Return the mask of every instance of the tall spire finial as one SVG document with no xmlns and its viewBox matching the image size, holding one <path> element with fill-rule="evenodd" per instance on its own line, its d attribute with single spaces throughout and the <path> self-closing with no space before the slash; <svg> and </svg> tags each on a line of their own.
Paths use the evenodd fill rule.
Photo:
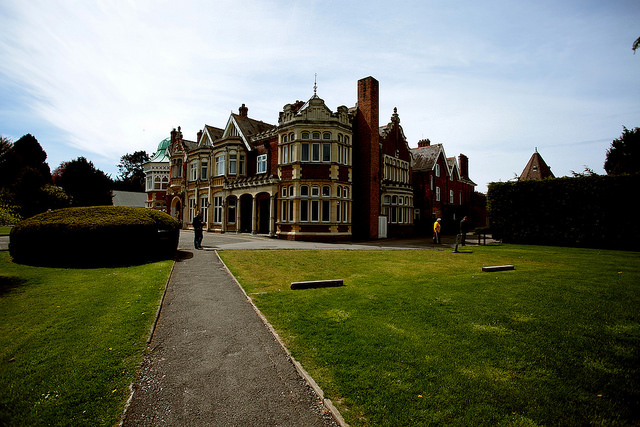
<svg viewBox="0 0 640 427">
<path fill-rule="evenodd" d="M 318 95 L 317 94 L 317 73 L 315 73 L 314 80 L 314 96 Z"/>
</svg>

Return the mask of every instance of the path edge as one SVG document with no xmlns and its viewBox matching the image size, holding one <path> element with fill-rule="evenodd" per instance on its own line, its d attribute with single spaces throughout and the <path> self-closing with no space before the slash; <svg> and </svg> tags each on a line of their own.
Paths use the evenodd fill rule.
<svg viewBox="0 0 640 427">
<path fill-rule="evenodd" d="M 162 307 L 163 307 L 169 284 L 172 278 L 177 260 L 174 258 L 165 286 L 164 290 L 159 303 L 154 321 L 150 329 L 146 342 L 146 346 L 148 347 L 152 340 L 158 322 Z M 129 384 L 129 396 L 125 404 L 121 418 L 118 427 L 122 427 L 132 400 L 134 392 L 134 385 L 137 381 L 139 376 L 141 367 L 145 360 L 146 356 L 143 351 L 143 356 L 142 360 L 137 368 L 136 380 Z"/>
<path fill-rule="evenodd" d="M 225 269 L 227 273 L 233 280 L 251 305 L 263 323 L 269 330 L 284 351 L 287 356 L 291 361 L 300 375 L 320 398 L 325 406 L 331 413 L 337 423 L 342 427 L 349 427 L 339 411 L 335 406 L 330 399 L 326 398 L 323 391 L 308 372 L 304 368 L 291 354 L 276 331 L 243 288 L 221 258 L 217 250 L 214 250 L 215 254 Z"/>
</svg>

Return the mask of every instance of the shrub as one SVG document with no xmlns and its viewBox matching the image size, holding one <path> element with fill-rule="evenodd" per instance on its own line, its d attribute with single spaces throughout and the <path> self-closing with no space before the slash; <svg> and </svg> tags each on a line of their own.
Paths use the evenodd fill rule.
<svg viewBox="0 0 640 427">
<path fill-rule="evenodd" d="M 98 206 L 61 209 L 43 213 L 20 222 L 13 227 L 10 234 L 10 254 L 16 262 L 39 265 L 72 266 L 98 266 L 132 264 L 173 257 L 178 244 L 179 232 L 179 223 L 167 214 L 150 209 L 127 207 Z"/>
</svg>

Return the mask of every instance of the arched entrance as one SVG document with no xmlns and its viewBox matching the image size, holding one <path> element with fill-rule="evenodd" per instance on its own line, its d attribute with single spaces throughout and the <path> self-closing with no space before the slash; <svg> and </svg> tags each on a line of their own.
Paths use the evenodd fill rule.
<svg viewBox="0 0 640 427">
<path fill-rule="evenodd" d="M 267 193 L 261 193 L 256 196 L 257 209 L 257 233 L 262 234 L 268 234 L 270 231 L 270 221 L 271 215 L 270 211 L 271 205 L 270 195 Z"/>
<path fill-rule="evenodd" d="M 243 194 L 245 195 L 240 196 L 240 224 L 239 231 L 245 233 L 252 233 L 253 199 L 252 195 L 248 194 Z"/>
<path fill-rule="evenodd" d="M 177 219 L 181 224 L 182 222 L 182 202 L 180 198 L 178 197 L 174 197 L 171 202 L 170 213 L 172 217 Z"/>
</svg>

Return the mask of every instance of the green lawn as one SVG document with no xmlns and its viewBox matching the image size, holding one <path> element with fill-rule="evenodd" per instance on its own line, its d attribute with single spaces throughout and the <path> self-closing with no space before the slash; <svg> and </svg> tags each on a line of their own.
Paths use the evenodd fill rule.
<svg viewBox="0 0 640 427">
<path fill-rule="evenodd" d="M 0 425 L 116 425 L 120 419 L 129 391 L 128 386 L 135 380 L 138 367 L 142 359 L 147 338 L 173 262 L 165 261 L 144 265 L 120 268 L 82 269 L 62 269 L 25 266 L 11 263 L 8 252 L 0 252 Z"/>
<path fill-rule="evenodd" d="M 296 359 L 300 361 L 339 408 L 349 425 L 439 425 L 639 425 L 640 417 L 640 253 L 631 252 L 528 246 L 505 245 L 464 248 L 464 253 L 454 254 L 447 250 L 367 251 L 223 251 L 219 254 L 287 344 Z M 345 287 L 294 291 L 288 290 L 290 282 L 303 280 L 344 278 Z M 482 265 L 515 264 L 515 271 L 481 273 Z"/>
</svg>

